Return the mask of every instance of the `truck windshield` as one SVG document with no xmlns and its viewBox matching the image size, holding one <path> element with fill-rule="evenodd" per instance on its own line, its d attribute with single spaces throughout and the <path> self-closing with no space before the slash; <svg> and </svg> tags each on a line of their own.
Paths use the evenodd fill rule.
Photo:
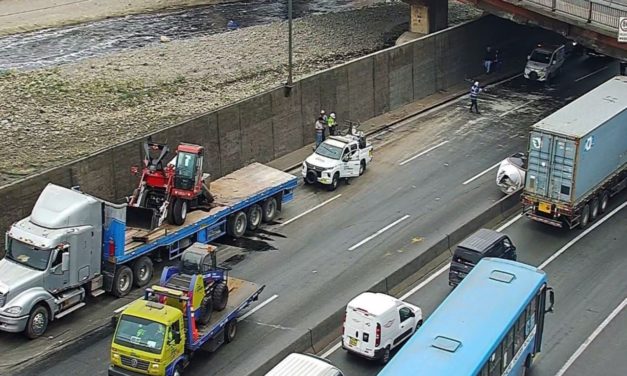
<svg viewBox="0 0 627 376">
<path fill-rule="evenodd" d="M 315 153 L 320 155 L 331 159 L 335 159 L 339 160 L 341 156 L 342 152 L 343 149 L 339 147 L 324 142 L 319 145 L 320 146 L 316 149 Z"/>
<path fill-rule="evenodd" d="M 180 177 L 188 178 L 189 179 L 194 179 L 194 175 L 197 155 L 183 152 L 179 152 L 177 157 L 176 170 L 176 174 Z"/>
<path fill-rule="evenodd" d="M 128 347 L 156 354 L 161 353 L 165 336 L 165 325 L 139 317 L 127 315 L 122 315 L 119 322 L 115 335 L 114 342 L 119 345 Z"/>
<path fill-rule="evenodd" d="M 549 63 L 551 58 L 551 54 L 546 51 L 538 50 L 534 50 L 531 55 L 530 58 L 531 61 L 540 63 L 547 64 Z"/>
<path fill-rule="evenodd" d="M 6 257 L 15 262 L 34 269 L 42 271 L 47 268 L 52 249 L 43 249 L 35 247 L 11 238 L 10 237 L 7 247 Z"/>
</svg>

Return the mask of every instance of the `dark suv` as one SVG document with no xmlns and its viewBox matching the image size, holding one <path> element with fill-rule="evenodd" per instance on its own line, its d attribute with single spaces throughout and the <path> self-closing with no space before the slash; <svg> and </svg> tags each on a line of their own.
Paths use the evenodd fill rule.
<svg viewBox="0 0 627 376">
<path fill-rule="evenodd" d="M 480 229 L 468 237 L 458 244 L 454 252 L 449 271 L 449 285 L 454 286 L 458 285 L 462 280 L 483 257 L 494 257 L 517 261 L 516 248 L 510 238 L 506 235 L 496 231 L 488 229 Z"/>
</svg>

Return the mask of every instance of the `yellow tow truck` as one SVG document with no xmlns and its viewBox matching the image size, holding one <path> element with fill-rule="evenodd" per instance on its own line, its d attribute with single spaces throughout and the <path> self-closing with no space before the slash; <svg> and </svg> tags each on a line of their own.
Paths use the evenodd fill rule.
<svg viewBox="0 0 627 376">
<path fill-rule="evenodd" d="M 181 375 L 196 350 L 215 351 L 221 344 L 230 342 L 235 338 L 237 321 L 242 311 L 258 298 L 265 286 L 227 276 L 227 269 L 216 267 L 215 247 L 195 243 L 182 254 L 180 267 L 168 267 L 164 268 L 159 284 L 146 289 L 144 296 L 126 306 L 117 319 L 117 325 L 111 347 L 111 363 L 107 374 L 111 376 L 158 375 L 176 376 Z M 226 294 L 221 286 L 227 286 Z"/>
</svg>

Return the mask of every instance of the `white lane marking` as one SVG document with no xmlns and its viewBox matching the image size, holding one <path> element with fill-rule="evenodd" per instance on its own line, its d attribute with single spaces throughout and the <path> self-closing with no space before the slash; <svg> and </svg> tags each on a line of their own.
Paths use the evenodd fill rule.
<svg viewBox="0 0 627 376">
<path fill-rule="evenodd" d="M 338 198 L 342 195 L 340 194 L 337 195 L 325 201 L 306 211 L 290 219 L 285 222 L 281 223 L 278 227 L 281 227 L 286 225 L 304 216 L 321 207 Z"/>
<path fill-rule="evenodd" d="M 568 360 L 556 374 L 556 376 L 561 376 L 565 374 L 565 373 L 576 360 L 586 349 L 603 330 L 627 305 L 627 298 L 625 298 L 610 314 L 593 332 L 582 344 Z"/>
<path fill-rule="evenodd" d="M 478 174 L 462 183 L 464 185 L 465 185 L 477 179 L 485 174 L 489 172 L 493 169 L 499 166 L 501 162 L 497 162 L 496 164 L 492 166 Z"/>
<path fill-rule="evenodd" d="M 244 320 L 245 319 L 271 302 L 277 298 L 278 298 L 278 294 L 276 294 L 264 301 L 248 312 L 242 316 L 237 319 L 242 320 Z"/>
<path fill-rule="evenodd" d="M 448 263 L 431 275 L 426 279 L 402 296 L 401 296 L 400 300 L 406 300 L 410 296 L 417 292 L 443 273 L 450 267 L 450 263 Z M 498 228 L 496 231 L 500 232 L 510 226 L 522 217 L 522 214 L 519 214 Z M 325 359 L 336 351 L 341 347 L 341 340 L 320 356 Z"/>
<path fill-rule="evenodd" d="M 604 66 L 604 67 L 597 70 L 584 76 L 577 79 L 573 82 L 578 82 L 589 77 L 602 71 L 608 68 L 608 66 Z"/>
<path fill-rule="evenodd" d="M 411 216 L 409 215 L 405 215 L 397 220 L 378 231 L 372 235 L 359 242 L 348 249 L 349 251 L 353 251 L 355 249 L 371 240 L 380 235 L 384 232 L 408 218 Z"/>
<path fill-rule="evenodd" d="M 627 205 L 627 201 L 618 207 L 595 223 L 590 227 L 576 237 L 570 241 L 551 256 L 541 264 L 538 268 L 543 269 L 552 262 L 569 248 L 582 238 L 599 226 L 607 220 L 617 213 Z"/>
<path fill-rule="evenodd" d="M 499 115 L 499 117 L 503 117 L 517 110 L 522 108 L 531 103 L 535 101 L 535 99 L 534 99 L 526 102 L 521 105 L 511 109 Z"/>
<path fill-rule="evenodd" d="M 325 359 L 340 348 L 342 343 L 341 341 L 337 343 L 332 347 L 324 353 L 320 356 Z"/>
<path fill-rule="evenodd" d="M 402 166 L 409 162 L 443 145 L 449 142 L 450 141 L 446 140 L 423 151 L 411 157 L 410 158 L 399 163 L 400 166 Z"/>
<path fill-rule="evenodd" d="M 524 214 L 520 213 L 498 228 L 495 230 L 498 232 L 500 232 L 523 217 L 523 215 Z"/>
</svg>

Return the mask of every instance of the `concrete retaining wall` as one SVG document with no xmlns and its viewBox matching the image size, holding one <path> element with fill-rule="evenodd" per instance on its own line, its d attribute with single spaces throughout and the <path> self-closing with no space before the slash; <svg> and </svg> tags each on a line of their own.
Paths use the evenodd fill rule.
<svg viewBox="0 0 627 376">
<path fill-rule="evenodd" d="M 463 239 L 480 228 L 502 221 L 519 209 L 521 190 L 502 199 L 483 212 L 437 242 L 415 258 L 380 281 L 364 291 L 380 292 L 390 294 L 402 286 L 406 286 L 408 282 L 415 282 L 415 279 L 424 277 L 424 273 L 420 274 L 421 269 L 445 253 L 452 254 L 451 249 Z M 308 333 L 304 334 L 285 348 L 279 351 L 262 366 L 252 373 L 253 376 L 262 376 L 289 354 L 295 352 L 309 352 L 318 353 L 340 336 L 345 307 L 343 306 L 310 329 Z"/>
<path fill-rule="evenodd" d="M 205 169 L 215 178 L 229 173 L 251 162 L 268 162 L 314 141 L 313 124 L 320 110 L 335 111 L 340 119 L 363 121 L 449 87 L 481 73 L 483 52 L 487 44 L 495 46 L 519 43 L 524 38 L 527 28 L 496 17 L 489 16 L 442 31 L 403 45 L 381 51 L 297 81 L 288 98 L 284 94 L 284 89 L 280 87 L 241 101 L 152 134 L 152 140 L 168 143 L 173 148 L 180 142 L 192 142 L 204 145 L 206 150 Z M 110 148 L 73 162 L 41 173 L 0 188 L 0 229 L 5 230 L 15 221 L 28 215 L 43 187 L 49 182 L 65 186 L 80 185 L 82 190 L 105 199 L 118 202 L 131 193 L 138 181 L 130 173 L 131 165 L 141 165 L 143 139 L 136 139 Z"/>
</svg>

